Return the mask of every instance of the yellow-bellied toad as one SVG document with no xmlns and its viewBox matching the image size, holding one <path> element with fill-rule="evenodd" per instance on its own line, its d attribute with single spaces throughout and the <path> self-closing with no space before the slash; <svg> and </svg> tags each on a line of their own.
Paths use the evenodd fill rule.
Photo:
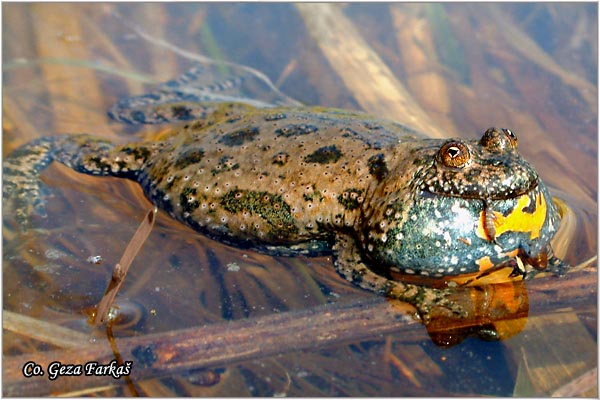
<svg viewBox="0 0 600 400">
<path fill-rule="evenodd" d="M 237 103 L 196 103 L 173 103 L 151 115 L 132 110 L 118 118 L 156 123 L 169 119 L 191 119 L 185 126 L 174 129 L 163 141 L 134 143 L 116 146 L 106 141 L 86 135 L 43 137 L 16 150 L 4 163 L 4 200 L 14 199 L 22 222 L 33 209 L 43 212 L 38 173 L 54 160 L 85 174 L 128 178 L 139 182 L 148 198 L 168 214 L 209 237 L 237 246 L 283 255 L 300 254 L 314 255 L 333 250 L 338 273 L 359 286 L 415 305 L 424 316 L 436 304 L 444 305 L 446 289 L 435 289 L 412 283 L 413 278 L 442 279 L 480 273 L 518 258 L 543 269 L 550 241 L 559 224 L 559 216 L 547 190 L 534 169 L 517 152 L 517 138 L 510 130 L 489 128 L 479 140 L 429 139 L 397 123 L 382 121 L 360 113 L 318 108 L 282 108 L 260 109 Z"/>
</svg>

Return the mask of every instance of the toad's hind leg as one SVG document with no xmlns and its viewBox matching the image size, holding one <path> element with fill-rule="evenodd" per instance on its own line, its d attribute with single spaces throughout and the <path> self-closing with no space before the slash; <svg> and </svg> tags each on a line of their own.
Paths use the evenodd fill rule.
<svg viewBox="0 0 600 400">
<path fill-rule="evenodd" d="M 197 96 L 175 91 L 170 92 L 156 92 L 122 99 L 110 108 L 108 112 L 109 117 L 117 121 L 132 124 L 155 124 L 179 121 L 184 121 L 196 119 L 203 119 L 214 111 L 213 105 L 202 103 Z"/>
<path fill-rule="evenodd" d="M 176 78 L 163 83 L 153 88 L 149 93 L 121 99 L 108 110 L 108 115 L 114 120 L 130 124 L 156 124 L 172 122 L 207 119 L 224 104 L 234 104 L 242 109 L 244 104 L 261 108 L 274 106 L 265 102 L 239 97 L 232 94 L 250 77 L 246 75 L 229 75 L 220 80 L 215 75 L 223 73 L 213 68 L 200 65 L 196 65 L 188 71 Z"/>
<path fill-rule="evenodd" d="M 399 300 L 413 305 L 418 311 L 421 316 L 426 322 L 433 307 L 442 307 L 448 309 L 456 316 L 460 317 L 464 312 L 461 306 L 449 299 L 452 289 L 439 289 L 391 280 L 376 274 L 365 265 L 360 254 L 359 249 L 354 239 L 347 235 L 337 235 L 336 242 L 333 248 L 335 256 L 335 264 L 337 272 L 349 281 L 362 288 L 390 298 Z"/>
</svg>

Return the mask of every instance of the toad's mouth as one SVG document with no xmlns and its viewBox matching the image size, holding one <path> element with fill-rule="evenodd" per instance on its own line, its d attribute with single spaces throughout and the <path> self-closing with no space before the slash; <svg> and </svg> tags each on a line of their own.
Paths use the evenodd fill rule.
<svg viewBox="0 0 600 400">
<path fill-rule="evenodd" d="M 516 199 L 522 196 L 538 192 L 539 179 L 532 179 L 526 184 L 521 184 L 517 186 L 512 186 L 508 185 L 499 190 L 497 186 L 485 186 L 480 183 L 473 185 L 465 186 L 460 189 L 455 189 L 443 186 L 440 188 L 422 185 L 422 193 L 426 196 L 441 196 L 446 197 L 461 198 L 469 200 L 494 201 Z"/>
</svg>

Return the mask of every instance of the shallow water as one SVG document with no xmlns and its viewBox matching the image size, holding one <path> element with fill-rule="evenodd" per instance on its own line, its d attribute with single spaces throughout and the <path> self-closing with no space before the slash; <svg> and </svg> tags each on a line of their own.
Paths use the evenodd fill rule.
<svg viewBox="0 0 600 400">
<path fill-rule="evenodd" d="M 3 4 L 3 154 L 36 137 L 64 133 L 87 132 L 122 141 L 154 134 L 160 128 L 123 126 L 108 119 L 105 111 L 119 98 L 143 92 L 186 71 L 202 55 L 251 67 L 269 77 L 279 92 L 241 66 L 211 67 L 206 83 L 242 73 L 252 77 L 244 87 L 216 94 L 290 104 L 296 100 L 305 104 L 356 109 L 408 124 L 433 135 L 476 138 L 490 126 L 510 127 L 519 134 L 519 151 L 537 168 L 542 177 L 575 213 L 574 230 L 554 245 L 556 253 L 575 266 L 597 255 L 597 6 L 593 4 L 374 4 L 330 5 L 327 10 L 287 4 L 152 4 L 137 5 L 97 4 Z M 556 304 L 529 303 L 530 318 L 520 334 L 499 343 L 470 338 L 456 346 L 444 349 L 433 344 L 424 328 L 414 329 L 409 338 L 400 333 L 313 350 L 252 359 L 225 367 L 218 384 L 204 387 L 185 374 L 134 383 L 139 393 L 157 396 L 331 395 L 426 396 L 475 395 L 547 395 L 597 366 L 596 291 L 574 311 Z M 153 232 L 132 267 L 119 298 L 121 307 L 145 314 L 136 327 L 115 327 L 115 337 L 128 337 L 307 309 L 328 303 L 349 303 L 373 297 L 337 276 L 329 258 L 277 258 L 231 248 L 202 237 L 159 213 Z M 5 209 L 3 236 L 3 309 L 82 332 L 92 342 L 105 341 L 105 331 L 93 329 L 86 321 L 86 310 L 98 303 L 115 264 L 150 205 L 137 185 L 117 179 L 86 177 L 54 164 L 41 175 L 51 190 L 47 218 L 34 218 L 35 229 L 21 234 Z M 4 328 L 3 357 L 60 348 Z M 131 395 L 130 387 L 96 391 L 101 395 Z M 333 15 L 335 23 L 319 24 L 319 15 Z M 98 265 L 85 260 L 98 254 L 104 261 Z M 594 384 L 584 394 L 598 395 Z M 560 293 L 560 279 L 550 289 Z"/>
</svg>

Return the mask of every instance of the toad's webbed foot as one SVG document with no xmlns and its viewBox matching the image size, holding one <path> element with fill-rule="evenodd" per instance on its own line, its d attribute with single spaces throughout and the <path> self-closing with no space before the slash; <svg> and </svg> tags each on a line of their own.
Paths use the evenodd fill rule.
<svg viewBox="0 0 600 400">
<path fill-rule="evenodd" d="M 31 216 L 36 215 L 46 217 L 46 198 L 48 194 L 48 188 L 43 185 L 39 175 L 52 161 L 58 161 L 78 171 L 90 173 L 86 171 L 83 162 L 86 156 L 92 153 L 100 157 L 114 147 L 109 143 L 99 139 L 95 139 L 88 135 L 59 135 L 39 138 L 24 145 L 15 150 L 3 160 L 3 204 L 5 208 L 5 215 L 14 214 L 23 231 L 27 230 Z"/>
<path fill-rule="evenodd" d="M 14 214 L 22 230 L 26 230 L 31 215 L 46 216 L 45 190 L 39 178 L 40 172 L 46 168 L 54 159 L 55 148 L 54 143 L 56 139 L 45 137 L 33 141 L 17 149 L 4 159 L 3 166 L 3 204 L 7 215 Z"/>
<path fill-rule="evenodd" d="M 552 248 L 549 243 L 545 250 L 541 252 L 535 257 L 523 257 L 517 256 L 514 260 L 514 270 L 511 276 L 517 276 L 522 275 L 523 279 L 530 280 L 534 278 L 538 274 L 544 272 L 548 272 L 560 277 L 564 276 L 570 268 L 570 265 L 561 259 L 555 256 Z"/>
</svg>

